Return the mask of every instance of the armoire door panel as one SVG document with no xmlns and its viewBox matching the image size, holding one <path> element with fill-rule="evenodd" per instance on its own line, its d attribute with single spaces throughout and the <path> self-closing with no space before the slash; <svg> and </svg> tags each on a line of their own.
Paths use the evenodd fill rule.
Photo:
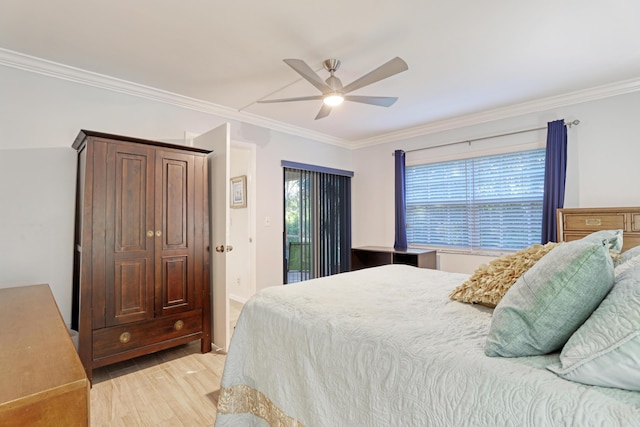
<svg viewBox="0 0 640 427">
<path fill-rule="evenodd" d="M 173 249 L 186 248 L 188 243 L 187 238 L 187 194 L 188 186 L 187 175 L 189 167 L 188 162 L 167 159 L 163 159 L 163 226 L 164 232 L 163 247 Z"/>
<path fill-rule="evenodd" d="M 162 277 L 163 282 L 162 286 L 163 292 L 163 298 L 162 305 L 163 311 L 169 308 L 179 307 L 183 307 L 189 308 L 189 296 L 190 292 L 188 278 L 188 260 L 184 255 L 179 257 L 163 257 L 162 262 L 162 268 L 163 272 Z"/>
<path fill-rule="evenodd" d="M 145 251 L 147 243 L 146 234 L 147 228 L 147 212 L 154 208 L 146 205 L 147 177 L 147 156 L 116 152 L 116 171 L 115 176 L 116 180 L 115 219 L 115 252 L 138 251 Z"/>
<path fill-rule="evenodd" d="M 154 210 L 154 168 L 155 161 L 154 150 L 144 146 L 116 143 L 109 145 L 107 156 L 106 223 L 106 277 L 105 314 L 106 326 L 110 326 L 153 318 L 154 314 L 154 235 L 149 235 L 146 231 L 152 231 L 155 219 Z"/>
<path fill-rule="evenodd" d="M 195 171 L 196 163 L 193 155 L 169 151 L 159 150 L 157 155 L 156 190 L 156 212 L 161 213 L 160 218 L 156 217 L 156 224 L 162 231 L 160 238 L 156 242 L 156 280 L 156 301 L 157 313 L 162 316 L 197 308 L 196 302 L 200 301 L 195 294 L 194 260 L 195 236 Z"/>
<path fill-rule="evenodd" d="M 148 275 L 150 271 L 146 258 L 139 259 L 129 259 L 115 262 L 114 286 L 114 321 L 109 325 L 113 325 L 144 320 L 153 317 L 153 305 L 150 300 L 149 297 L 152 286 L 149 280 Z"/>
<path fill-rule="evenodd" d="M 195 161 L 194 156 L 166 151 L 159 151 L 157 161 L 159 170 L 156 175 L 156 179 L 160 186 L 156 191 L 157 212 L 161 212 L 161 217 L 156 219 L 157 228 L 162 230 L 162 249 L 187 249 L 193 240 L 193 234 L 194 176 Z"/>
</svg>

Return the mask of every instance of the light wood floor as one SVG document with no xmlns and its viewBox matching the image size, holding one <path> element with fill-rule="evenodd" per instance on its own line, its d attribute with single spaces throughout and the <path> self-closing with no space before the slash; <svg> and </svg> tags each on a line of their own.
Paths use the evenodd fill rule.
<svg viewBox="0 0 640 427">
<path fill-rule="evenodd" d="M 199 340 L 185 345 L 94 370 L 91 397 L 91 427 L 104 426 L 214 426 L 216 409 L 225 355 L 212 352 L 201 355 Z"/>
<path fill-rule="evenodd" d="M 188 344 L 94 370 L 91 397 L 91 427 L 112 426 L 124 426 L 128 427 L 147 426 L 187 427 L 214 426 L 221 377 L 226 355 L 213 351 L 206 354 L 200 354 L 200 341 L 195 341 Z M 231 300 L 231 332 L 243 305 Z"/>
</svg>

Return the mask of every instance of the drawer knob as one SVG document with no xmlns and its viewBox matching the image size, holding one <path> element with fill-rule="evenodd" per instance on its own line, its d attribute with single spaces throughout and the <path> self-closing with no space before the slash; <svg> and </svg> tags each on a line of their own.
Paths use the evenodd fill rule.
<svg viewBox="0 0 640 427">
<path fill-rule="evenodd" d="M 174 323 L 174 329 L 177 331 L 181 330 L 184 326 L 184 322 L 181 320 L 179 320 Z"/>
<path fill-rule="evenodd" d="M 125 332 L 120 335 L 119 339 L 121 343 L 125 344 L 129 342 L 131 338 L 131 334 L 129 332 Z"/>
</svg>

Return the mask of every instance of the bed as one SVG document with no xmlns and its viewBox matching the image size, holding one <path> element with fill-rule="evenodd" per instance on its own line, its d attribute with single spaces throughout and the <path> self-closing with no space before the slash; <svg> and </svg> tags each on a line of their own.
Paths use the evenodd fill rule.
<svg viewBox="0 0 640 427">
<path fill-rule="evenodd" d="M 575 372 L 563 365 L 572 355 L 565 351 L 573 336 L 565 346 L 549 353 L 523 357 L 487 357 L 487 343 L 495 333 L 496 309 L 451 300 L 448 295 L 470 276 L 402 265 L 386 265 L 285 286 L 264 289 L 246 303 L 237 322 L 227 357 L 221 384 L 216 426 L 541 426 L 640 426 L 640 391 L 584 384 L 566 378 Z M 614 291 L 613 282 L 578 327 L 582 330 Z M 640 262 L 638 267 L 629 267 L 622 277 L 631 288 L 640 282 Z M 637 343 L 639 326 L 635 324 L 624 345 Z M 633 370 L 640 371 L 635 358 L 630 365 L 632 389 L 637 381 Z M 619 364 L 603 359 L 607 365 L 594 368 L 600 372 Z M 589 244 L 579 241 L 559 245 L 563 248 Z M 550 266 L 542 266 L 547 254 L 535 265 L 546 271 Z M 639 250 L 626 258 L 640 261 Z M 640 306 L 627 308 L 636 314 Z M 520 280 L 533 271 L 533 266 Z"/>
</svg>

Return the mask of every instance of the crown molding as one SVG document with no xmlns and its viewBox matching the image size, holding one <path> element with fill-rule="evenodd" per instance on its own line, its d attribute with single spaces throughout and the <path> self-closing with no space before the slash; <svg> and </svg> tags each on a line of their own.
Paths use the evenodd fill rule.
<svg viewBox="0 0 640 427">
<path fill-rule="evenodd" d="M 569 105 L 577 104 L 609 97 L 640 91 L 640 78 L 635 78 L 618 82 L 531 101 L 493 109 L 467 115 L 436 121 L 431 123 L 356 141 L 351 147 L 357 149 L 389 142 L 395 142 L 406 139 L 488 122 L 542 111 Z"/>
<path fill-rule="evenodd" d="M 627 80 L 536 100 L 493 109 L 467 115 L 436 121 L 426 124 L 355 141 L 346 140 L 263 117 L 216 104 L 116 78 L 20 53 L 6 49 L 0 48 L 0 65 L 40 74 L 102 89 L 147 99 L 222 117 L 226 120 L 234 120 L 301 137 L 350 149 L 357 149 L 406 139 L 517 116 L 624 94 L 640 91 L 640 78 Z"/>
<path fill-rule="evenodd" d="M 0 48 L 0 65 L 18 69 L 98 88 L 165 103 L 222 117 L 227 120 L 234 120 L 305 138 L 346 148 L 351 148 L 350 143 L 345 140 L 266 118 L 245 112 L 241 112 L 231 108 L 128 81 L 62 64 L 13 51 L 6 49 Z"/>
</svg>

